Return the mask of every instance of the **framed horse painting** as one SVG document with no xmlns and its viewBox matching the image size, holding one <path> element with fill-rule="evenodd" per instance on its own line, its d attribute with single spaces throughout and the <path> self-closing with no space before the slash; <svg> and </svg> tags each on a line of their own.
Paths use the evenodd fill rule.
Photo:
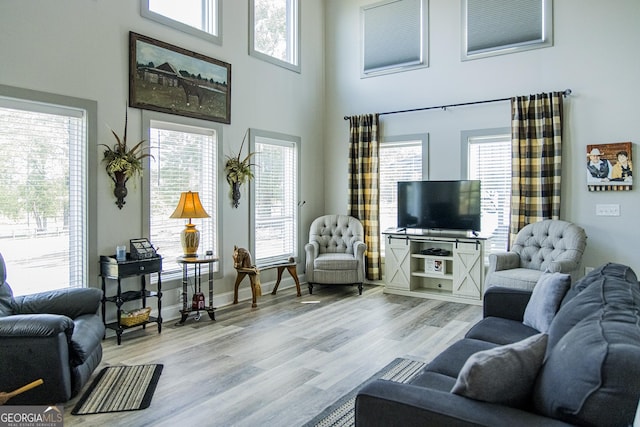
<svg viewBox="0 0 640 427">
<path fill-rule="evenodd" d="M 138 34 L 130 31 L 129 94 L 129 106 L 144 109 L 230 124 L 231 78 L 231 64 L 212 58 Z"/>
</svg>

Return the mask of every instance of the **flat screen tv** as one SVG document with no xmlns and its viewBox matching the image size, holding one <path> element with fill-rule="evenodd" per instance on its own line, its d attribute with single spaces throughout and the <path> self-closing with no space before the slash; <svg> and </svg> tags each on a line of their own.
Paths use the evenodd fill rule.
<svg viewBox="0 0 640 427">
<path fill-rule="evenodd" d="M 479 232 L 481 225 L 481 180 L 457 180 L 455 181 L 402 181 L 397 183 L 397 222 L 399 228 L 433 230 L 459 230 Z"/>
</svg>

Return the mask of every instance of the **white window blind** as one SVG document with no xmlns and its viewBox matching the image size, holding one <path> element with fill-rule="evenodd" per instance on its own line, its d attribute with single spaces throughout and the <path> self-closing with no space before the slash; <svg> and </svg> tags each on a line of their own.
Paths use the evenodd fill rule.
<svg viewBox="0 0 640 427">
<path fill-rule="evenodd" d="M 152 120 L 150 124 L 150 136 L 151 154 L 155 157 L 150 162 L 150 241 L 159 249 L 159 253 L 166 259 L 174 259 L 183 254 L 180 238 L 181 231 L 185 228 L 186 220 L 173 219 L 169 217 L 176 208 L 182 192 L 189 191 L 198 192 L 203 206 L 210 218 L 193 218 L 192 221 L 200 233 L 199 253 L 212 250 L 215 256 L 219 254 L 216 246 L 217 202 L 217 135 L 215 130 Z M 171 270 L 171 264 L 167 263 L 165 270 Z M 177 263 L 173 269 L 179 270 Z"/>
<path fill-rule="evenodd" d="M 552 11 L 552 0 L 463 0 L 463 23 L 465 50 L 463 54 L 463 59 L 469 59 L 475 56 L 490 53 L 513 51 L 549 46 L 552 42 L 552 27 L 551 23 Z"/>
<path fill-rule="evenodd" d="M 423 141 L 418 140 L 414 141 L 392 142 L 385 142 L 380 145 L 380 151 L 379 155 L 380 161 L 379 171 L 380 177 L 380 228 L 381 232 L 391 227 L 397 227 L 397 182 L 401 181 L 422 180 L 423 174 L 423 168 L 422 161 L 423 157 L 422 148 Z M 383 247 L 386 239 L 381 239 Z"/>
<path fill-rule="evenodd" d="M 511 173 L 511 135 L 496 135 L 494 136 L 486 136 L 468 137 L 468 173 L 469 179 L 480 179 L 482 192 L 481 207 L 482 216 L 481 223 L 481 229 L 483 234 L 491 236 L 490 245 L 490 252 L 507 250 L 508 240 L 508 231 L 510 219 Z"/>
<path fill-rule="evenodd" d="M 397 0 L 393 1 L 385 1 L 361 7 L 362 35 L 362 48 L 363 76 L 388 70 L 426 65 L 426 8 L 424 0 Z"/>
<path fill-rule="evenodd" d="M 221 37 L 220 0 L 141 0 L 141 14 L 145 17 L 177 29 L 209 40 L 221 45 Z"/>
<path fill-rule="evenodd" d="M 87 122 L 86 111 L 60 106 L 0 97 L 0 198 L 0 250 L 5 260 L 9 274 L 9 282 L 17 296 L 41 291 L 69 287 L 82 287 L 88 285 L 87 208 Z"/>
<path fill-rule="evenodd" d="M 285 67 L 300 73 L 299 49 L 300 45 L 299 16 L 300 0 L 250 0 L 250 54 L 259 58 Z"/>
<path fill-rule="evenodd" d="M 255 226 L 255 262 L 259 265 L 264 265 L 279 261 L 286 260 L 297 255 L 298 228 L 297 205 L 297 183 L 298 179 L 297 148 L 294 142 L 256 136 L 255 141 L 255 162 L 258 166 L 254 168 L 255 202 L 254 210 Z"/>
</svg>

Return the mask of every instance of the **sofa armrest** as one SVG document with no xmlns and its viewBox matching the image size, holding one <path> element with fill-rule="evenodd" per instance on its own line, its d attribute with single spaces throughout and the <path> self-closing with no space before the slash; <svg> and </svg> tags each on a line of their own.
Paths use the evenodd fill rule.
<svg viewBox="0 0 640 427">
<path fill-rule="evenodd" d="M 552 262 L 547 266 L 547 270 L 552 273 L 558 272 L 561 273 L 565 273 L 569 274 L 575 271 L 580 266 L 577 262 L 570 260 L 557 260 Z"/>
<path fill-rule="evenodd" d="M 531 297 L 532 291 L 521 289 L 497 286 L 489 287 L 485 292 L 483 303 L 483 317 L 498 317 L 522 322 L 524 317 L 524 313 L 527 305 Z"/>
<path fill-rule="evenodd" d="M 317 257 L 319 252 L 319 246 L 318 242 L 314 241 L 305 245 L 305 275 L 308 282 L 313 282 L 314 261 Z"/>
<path fill-rule="evenodd" d="M 60 315 L 50 314 L 30 314 L 28 315 L 14 315 L 0 318 L 0 337 L 50 337 L 58 335 L 60 333 L 65 333 L 68 339 L 72 336 L 74 328 L 74 322 L 68 317 Z"/>
<path fill-rule="evenodd" d="M 102 295 L 102 290 L 95 288 L 68 288 L 52 291 L 48 291 L 27 295 L 15 297 L 15 309 L 18 314 L 32 314 L 45 313 L 63 315 L 73 319 L 84 314 L 95 314 L 100 306 Z"/>
<path fill-rule="evenodd" d="M 358 261 L 359 265 L 358 272 L 358 280 L 361 284 L 364 280 L 365 276 L 365 254 L 367 246 L 363 241 L 356 241 L 353 246 L 354 256 Z"/>
<path fill-rule="evenodd" d="M 559 421 L 529 412 L 501 405 L 478 401 L 447 392 L 411 385 L 382 380 L 376 380 L 364 386 L 358 393 L 355 405 L 355 427 L 370 427 L 400 425 L 404 427 L 453 426 L 563 426 L 569 425 Z"/>
<path fill-rule="evenodd" d="M 520 266 L 520 258 L 518 254 L 513 252 L 501 252 L 489 255 L 489 267 L 488 272 L 507 270 L 517 268 Z"/>
</svg>

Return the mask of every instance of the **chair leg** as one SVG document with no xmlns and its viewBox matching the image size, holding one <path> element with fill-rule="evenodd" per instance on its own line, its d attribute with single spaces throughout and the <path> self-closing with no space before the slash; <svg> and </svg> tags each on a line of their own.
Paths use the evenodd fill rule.
<svg viewBox="0 0 640 427">
<path fill-rule="evenodd" d="M 360 295 L 362 295 L 363 288 L 363 284 L 362 283 L 358 283 L 359 296 Z"/>
<path fill-rule="evenodd" d="M 308 284 L 309 293 L 311 296 L 313 289 L 313 284 L 311 283 Z"/>
</svg>

